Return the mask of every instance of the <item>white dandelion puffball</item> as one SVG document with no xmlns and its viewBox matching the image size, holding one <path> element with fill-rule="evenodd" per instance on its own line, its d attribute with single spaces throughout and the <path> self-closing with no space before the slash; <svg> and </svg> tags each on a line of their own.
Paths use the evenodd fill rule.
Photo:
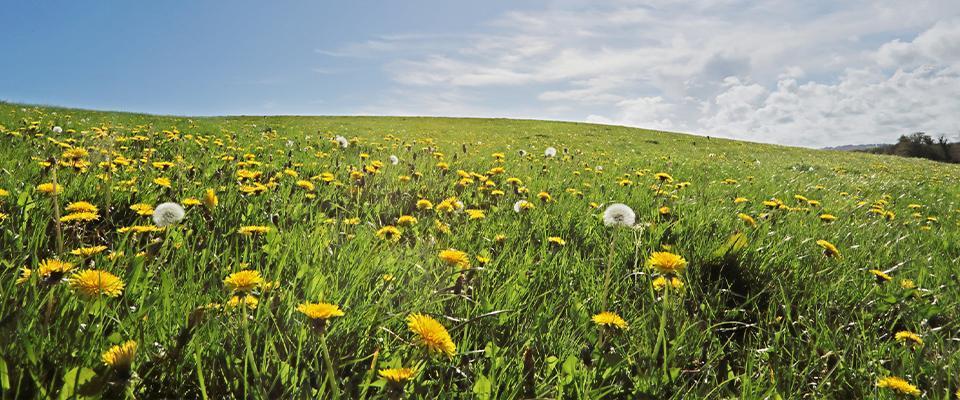
<svg viewBox="0 0 960 400">
<path fill-rule="evenodd" d="M 633 226 L 636 220 L 636 216 L 633 210 L 628 206 L 623 204 L 615 203 L 606 208 L 603 214 L 603 221 L 606 226 Z"/>
<path fill-rule="evenodd" d="M 341 148 L 347 148 L 349 145 L 349 141 L 344 137 L 339 135 L 335 137 L 335 140 Z"/>
<path fill-rule="evenodd" d="M 397 156 L 393 155 L 392 154 L 389 158 L 390 163 L 394 165 L 396 165 L 399 163 L 399 159 Z"/>
<path fill-rule="evenodd" d="M 177 203 L 171 202 L 168 202 L 157 205 L 152 216 L 153 221 L 157 226 L 162 227 L 172 225 L 178 223 L 183 220 L 185 213 L 184 209 Z"/>
<path fill-rule="evenodd" d="M 517 213 L 521 213 L 519 212 L 523 211 L 523 206 L 529 202 L 526 200 L 519 200 L 513 205 L 513 210 Z"/>
<path fill-rule="evenodd" d="M 526 156 L 527 155 L 527 151 L 521 149 L 521 150 L 518 151 L 519 156 L 522 157 Z"/>
<path fill-rule="evenodd" d="M 58 126 L 54 126 L 52 130 L 54 133 L 59 134 L 63 132 L 63 131 L 62 127 Z"/>
<path fill-rule="evenodd" d="M 549 157 L 553 157 L 555 156 L 557 152 L 556 148 L 552 147 L 547 147 L 544 152 L 544 156 Z"/>
</svg>

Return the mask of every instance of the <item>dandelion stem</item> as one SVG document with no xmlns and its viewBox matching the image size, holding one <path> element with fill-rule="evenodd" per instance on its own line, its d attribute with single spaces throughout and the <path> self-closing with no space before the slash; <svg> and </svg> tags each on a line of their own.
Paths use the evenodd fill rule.
<svg viewBox="0 0 960 400">
<path fill-rule="evenodd" d="M 58 258 L 63 259 L 63 242 L 59 202 L 58 197 L 59 186 L 57 178 L 57 160 L 53 158 L 51 171 L 53 188 L 52 195 L 53 210 L 57 244 L 57 250 Z"/>
<path fill-rule="evenodd" d="M 321 347 L 324 361 L 326 365 L 327 377 L 330 383 L 333 399 L 339 399 L 340 395 L 337 383 L 333 364 L 326 341 L 326 333 L 324 332 L 320 334 Z"/>
</svg>

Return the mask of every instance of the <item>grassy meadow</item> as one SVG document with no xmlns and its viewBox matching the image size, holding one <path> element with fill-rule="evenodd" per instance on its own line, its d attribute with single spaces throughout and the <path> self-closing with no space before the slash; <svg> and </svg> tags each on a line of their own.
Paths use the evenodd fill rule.
<svg viewBox="0 0 960 400">
<path fill-rule="evenodd" d="M 0 103 L 0 388 L 3 398 L 478 398 L 773 399 L 960 398 L 960 167 L 921 160 L 784 147 L 614 126 L 523 120 L 377 117 L 175 117 L 89 111 Z M 605 209 L 623 203 L 636 215 L 632 225 L 604 219 Z"/>
</svg>

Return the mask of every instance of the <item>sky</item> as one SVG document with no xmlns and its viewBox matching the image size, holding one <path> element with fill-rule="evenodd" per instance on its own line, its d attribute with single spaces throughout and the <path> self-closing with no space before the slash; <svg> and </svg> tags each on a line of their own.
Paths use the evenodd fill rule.
<svg viewBox="0 0 960 400">
<path fill-rule="evenodd" d="M 894 142 L 899 135 L 922 131 L 960 141 L 960 1 L 954 0 L 794 0 L 649 0 L 547 0 L 462 2 L 434 0 L 374 1 L 188 1 L 150 2 L 112 1 L 11 1 L 4 4 L 4 34 L 0 42 L 0 100 L 96 109 L 183 115 L 416 115 L 525 118 L 577 121 L 623 125 L 807 147 Z"/>
</svg>

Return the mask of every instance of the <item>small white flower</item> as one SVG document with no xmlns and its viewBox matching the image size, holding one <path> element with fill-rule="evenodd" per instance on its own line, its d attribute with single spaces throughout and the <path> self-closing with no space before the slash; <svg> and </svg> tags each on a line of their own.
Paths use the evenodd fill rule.
<svg viewBox="0 0 960 400">
<path fill-rule="evenodd" d="M 183 220 L 185 213 L 184 209 L 177 203 L 171 202 L 166 202 L 156 206 L 152 218 L 155 225 L 162 227 L 172 225 L 178 223 Z"/>
<path fill-rule="evenodd" d="M 393 155 L 392 154 L 389 158 L 391 164 L 396 165 L 399 163 L 399 159 L 397 156 Z"/>
<path fill-rule="evenodd" d="M 52 129 L 54 133 L 59 134 L 63 132 L 63 131 L 62 127 L 58 126 L 56 126 Z"/>
<path fill-rule="evenodd" d="M 615 203 L 606 208 L 603 214 L 603 221 L 606 226 L 616 226 L 620 225 L 625 226 L 632 226 L 635 224 L 636 218 L 634 211 L 629 206 L 619 203 Z"/>
<path fill-rule="evenodd" d="M 556 148 L 553 147 L 549 147 L 545 149 L 544 154 L 545 157 L 553 157 L 555 156 L 557 152 Z"/>
<path fill-rule="evenodd" d="M 335 136 L 335 140 L 341 148 L 347 148 L 349 145 L 349 141 L 344 137 L 340 135 Z"/>
</svg>

